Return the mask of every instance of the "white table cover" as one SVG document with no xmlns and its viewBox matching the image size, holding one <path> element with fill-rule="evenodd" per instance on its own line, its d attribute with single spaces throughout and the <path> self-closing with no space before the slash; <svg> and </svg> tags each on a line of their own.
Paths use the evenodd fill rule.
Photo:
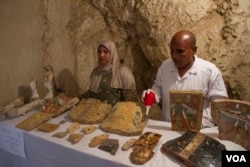
<svg viewBox="0 0 250 167">
<path fill-rule="evenodd" d="M 52 137 L 53 133 L 65 131 L 69 127 L 72 122 L 67 116 L 68 112 L 67 112 L 55 118 L 50 119 L 48 122 L 54 123 L 58 123 L 62 120 L 66 120 L 66 123 L 60 125 L 57 130 L 49 133 L 39 131 L 36 129 L 28 132 L 20 129 L 23 133 L 25 151 L 26 155 L 26 159 L 10 153 L 4 150 L 0 149 L 0 167 L 79 167 L 83 166 L 92 167 L 103 166 L 101 167 L 120 166 L 141 166 L 143 165 L 136 165 L 132 163 L 129 158 L 132 148 L 127 151 L 122 151 L 121 147 L 125 142 L 131 138 L 138 139 L 139 136 L 125 136 L 113 134 L 110 134 L 110 138 L 118 139 L 120 146 L 115 155 L 108 153 L 97 148 L 90 148 L 88 145 L 91 139 L 96 136 L 105 133 L 99 129 L 90 134 L 86 134 L 79 143 L 73 144 L 67 141 L 68 135 L 64 138 L 60 138 Z M 162 136 L 153 151 L 155 153 L 152 159 L 145 164 L 143 166 L 171 167 L 179 167 L 184 165 L 171 157 L 161 152 L 161 145 L 168 141 L 180 136 L 183 132 L 172 131 L 170 123 L 160 121 L 150 120 L 145 128 L 143 133 L 149 131 L 161 134 Z M 201 132 L 220 141 L 222 143 L 226 146 L 227 150 L 245 150 L 243 147 L 230 141 L 222 140 L 218 139 L 218 130 L 216 126 L 215 127 L 202 129 Z M 0 117 L 0 124 L 8 125 L 13 128 L 20 122 L 35 112 L 36 111 L 30 111 L 24 116 L 17 117 L 12 119 L 8 119 L 4 117 Z M 81 128 L 88 125 L 81 125 L 81 127 L 77 132 L 80 132 Z"/>
</svg>

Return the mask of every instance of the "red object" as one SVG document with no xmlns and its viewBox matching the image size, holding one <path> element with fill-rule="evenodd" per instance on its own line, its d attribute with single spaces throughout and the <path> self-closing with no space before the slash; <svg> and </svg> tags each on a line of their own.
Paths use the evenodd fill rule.
<svg viewBox="0 0 250 167">
<path fill-rule="evenodd" d="M 150 93 L 146 93 L 144 98 L 144 102 L 145 106 L 151 107 L 155 102 L 156 100 L 155 94 L 152 92 L 148 92 Z"/>
</svg>

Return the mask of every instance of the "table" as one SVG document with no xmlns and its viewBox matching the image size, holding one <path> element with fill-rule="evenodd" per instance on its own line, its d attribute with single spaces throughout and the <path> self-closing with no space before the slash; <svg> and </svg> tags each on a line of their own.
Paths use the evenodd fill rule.
<svg viewBox="0 0 250 167">
<path fill-rule="evenodd" d="M 0 124 L 9 126 L 23 132 L 23 136 L 26 159 L 10 153 L 0 148 L 0 166 L 3 167 L 75 167 L 85 166 L 92 167 L 100 166 L 104 167 L 117 166 L 141 166 L 133 164 L 129 159 L 132 148 L 127 151 L 122 151 L 121 147 L 123 143 L 132 138 L 136 139 L 140 136 L 123 136 L 115 134 L 110 134 L 110 138 L 118 139 L 120 146 L 115 155 L 108 153 L 97 148 L 89 148 L 88 145 L 91 139 L 95 136 L 105 133 L 99 129 L 96 130 L 92 133 L 84 136 L 79 143 L 71 144 L 67 139 L 68 135 L 64 138 L 56 138 L 51 136 L 55 133 L 65 131 L 69 127 L 72 122 L 67 116 L 68 112 L 64 113 L 61 115 L 48 121 L 52 123 L 58 123 L 62 120 L 66 120 L 66 123 L 60 125 L 56 131 L 47 133 L 39 131 L 35 129 L 28 132 L 14 127 L 17 124 L 36 111 L 30 111 L 24 116 L 17 117 L 13 119 L 8 119 L 4 117 L 0 117 Z M 142 166 L 152 166 L 163 167 L 163 166 L 180 167 L 184 166 L 183 164 L 161 152 L 161 146 L 167 141 L 180 136 L 184 132 L 172 131 L 171 128 L 170 123 L 160 121 L 150 120 L 145 128 L 143 133 L 149 131 L 161 134 L 162 136 L 153 151 L 155 154 L 152 159 Z M 201 132 L 215 138 L 225 145 L 228 150 L 245 150 L 243 147 L 230 141 L 220 140 L 218 138 L 218 130 L 216 126 L 215 127 L 202 129 Z M 86 126 L 88 125 L 81 125 L 81 128 Z"/>
</svg>

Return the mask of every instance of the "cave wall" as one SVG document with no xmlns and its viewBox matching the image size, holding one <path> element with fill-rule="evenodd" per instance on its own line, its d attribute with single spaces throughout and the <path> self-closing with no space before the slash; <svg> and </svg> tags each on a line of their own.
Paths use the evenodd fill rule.
<svg viewBox="0 0 250 167">
<path fill-rule="evenodd" d="M 191 0 L 187 1 L 175 0 L 136 0 L 119 1 L 113 0 L 108 0 L 76 1 L 71 2 L 75 4 L 74 11 L 78 11 L 78 15 L 72 15 L 73 21 L 77 27 L 76 36 L 85 41 L 86 37 L 86 31 L 90 37 L 88 41 L 94 44 L 104 37 L 97 32 L 106 33 L 112 40 L 116 41 L 120 56 L 128 66 L 132 68 L 136 77 L 138 91 L 140 92 L 144 89 L 151 87 L 156 72 L 162 61 L 169 57 L 169 42 L 173 34 L 180 29 L 188 29 L 193 31 L 197 36 L 198 56 L 215 63 L 221 70 L 224 78 L 231 98 L 247 100 L 250 100 L 250 86 L 249 82 L 250 68 L 250 51 L 249 47 L 250 27 L 250 1 L 246 0 L 235 0 L 231 1 L 213 0 Z M 84 42 L 76 40 L 76 44 L 79 52 L 77 52 L 76 57 L 81 57 L 81 55 L 95 55 L 96 46 L 82 45 L 78 45 Z M 89 76 L 90 72 L 82 72 L 82 70 L 77 70 L 78 76 Z M 81 84 L 81 89 L 86 91 L 88 84 Z M 78 78 L 79 83 L 85 83 L 83 78 Z M 73 19 L 80 17 L 77 22 Z M 90 9 L 92 12 L 85 12 Z M 91 32 L 88 30 L 91 25 Z M 80 16 L 79 13 L 85 13 Z M 82 19 L 86 17 L 91 19 Z M 82 61 L 76 61 L 80 64 Z M 92 16 L 95 15 L 95 20 Z M 99 30 L 101 26 L 103 29 Z"/>
<path fill-rule="evenodd" d="M 29 86 L 30 79 L 33 77 L 38 78 L 43 78 L 43 69 L 39 67 L 41 67 L 41 62 L 43 58 L 42 50 L 41 45 L 41 39 L 43 32 L 43 25 L 39 18 L 39 10 L 40 2 L 37 0 L 13 0 L 9 1 L 0 1 L 0 68 L 1 66 L 0 75 L 1 80 L 0 83 L 0 106 L 3 106 L 10 102 L 13 99 L 19 96 L 24 96 L 26 103 L 29 99 L 31 92 Z M 42 96 L 43 84 L 44 83 L 38 82 L 41 94 Z"/>
<path fill-rule="evenodd" d="M 12 64 L 12 66 L 21 66 L 21 61 L 11 62 L 15 60 L 32 58 L 36 60 L 32 63 L 26 60 L 26 64 L 33 64 L 28 68 L 18 72 L 19 69 L 14 69 L 16 75 L 12 76 L 8 73 L 0 73 L 1 78 L 8 81 L 4 81 L 0 87 L 10 94 L 14 99 L 16 88 L 28 81 L 27 78 L 41 73 L 41 70 L 44 65 L 52 65 L 55 73 L 56 84 L 61 89 L 70 95 L 75 95 L 88 89 L 90 73 L 97 63 L 97 56 L 96 52 L 98 41 L 109 38 L 116 42 L 118 53 L 122 61 L 132 69 L 136 78 L 137 87 L 139 94 L 145 89 L 151 87 L 157 70 L 163 60 L 169 57 L 169 42 L 173 34 L 180 29 L 188 29 L 194 32 L 197 36 L 197 40 L 198 50 L 197 55 L 216 64 L 221 70 L 231 98 L 246 100 L 250 101 L 250 86 L 249 82 L 250 72 L 250 26 L 250 0 L 190 0 L 186 1 L 178 0 L 123 0 L 119 1 L 115 0 L 42 0 L 32 1 L 30 0 L 25 3 L 31 5 L 32 10 L 27 14 L 21 17 L 32 17 L 34 22 L 39 22 L 32 26 L 32 31 L 36 33 L 34 41 L 21 40 L 27 43 L 32 43 L 31 47 L 21 47 L 26 52 L 37 52 L 36 57 L 32 53 L 27 57 L 13 53 L 8 53 L 13 57 L 12 61 L 8 60 L 8 64 Z M 0 34 L 11 32 L 7 27 L 16 24 L 17 15 L 12 15 L 10 20 L 4 20 L 5 29 L 0 28 Z M 9 42 L 3 46 L 8 49 L 13 48 L 17 49 L 20 46 L 16 43 Z M 39 90 L 43 94 L 42 76 L 39 75 Z M 6 8 L 7 1 L 0 2 L 0 8 Z M 9 97 L 0 99 L 1 104 L 7 103 L 5 99 L 10 99 Z M 16 8 L 24 8 L 25 4 L 21 6 L 12 2 Z M 4 63 L 1 55 L 1 63 L 2 67 L 8 68 Z M 22 83 L 15 81 L 24 76 Z M 25 33 L 24 36 L 31 31 L 22 29 Z M 6 39 L 0 39 L 1 43 L 5 43 Z M 5 84 L 11 84 L 11 87 L 6 87 Z M 15 32 L 12 36 L 19 36 Z M 30 24 L 28 21 L 22 24 Z M 31 74 L 28 72 L 35 71 Z"/>
</svg>

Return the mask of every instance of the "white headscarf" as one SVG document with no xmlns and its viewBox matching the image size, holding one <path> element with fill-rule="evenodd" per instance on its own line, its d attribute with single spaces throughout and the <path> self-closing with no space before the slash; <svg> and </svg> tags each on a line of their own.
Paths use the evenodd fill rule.
<svg viewBox="0 0 250 167">
<path fill-rule="evenodd" d="M 111 60 L 108 65 L 104 66 L 105 67 L 98 65 L 93 71 L 91 75 L 90 88 L 91 91 L 98 93 L 98 91 L 99 85 L 103 75 L 108 75 L 106 74 L 112 73 L 111 87 L 114 88 L 122 88 L 122 82 L 119 70 L 120 62 L 119 56 L 118 56 L 115 44 L 113 41 L 109 40 L 104 40 L 99 44 L 98 48 L 99 50 L 99 47 L 103 46 L 108 49 L 111 55 Z"/>
</svg>

